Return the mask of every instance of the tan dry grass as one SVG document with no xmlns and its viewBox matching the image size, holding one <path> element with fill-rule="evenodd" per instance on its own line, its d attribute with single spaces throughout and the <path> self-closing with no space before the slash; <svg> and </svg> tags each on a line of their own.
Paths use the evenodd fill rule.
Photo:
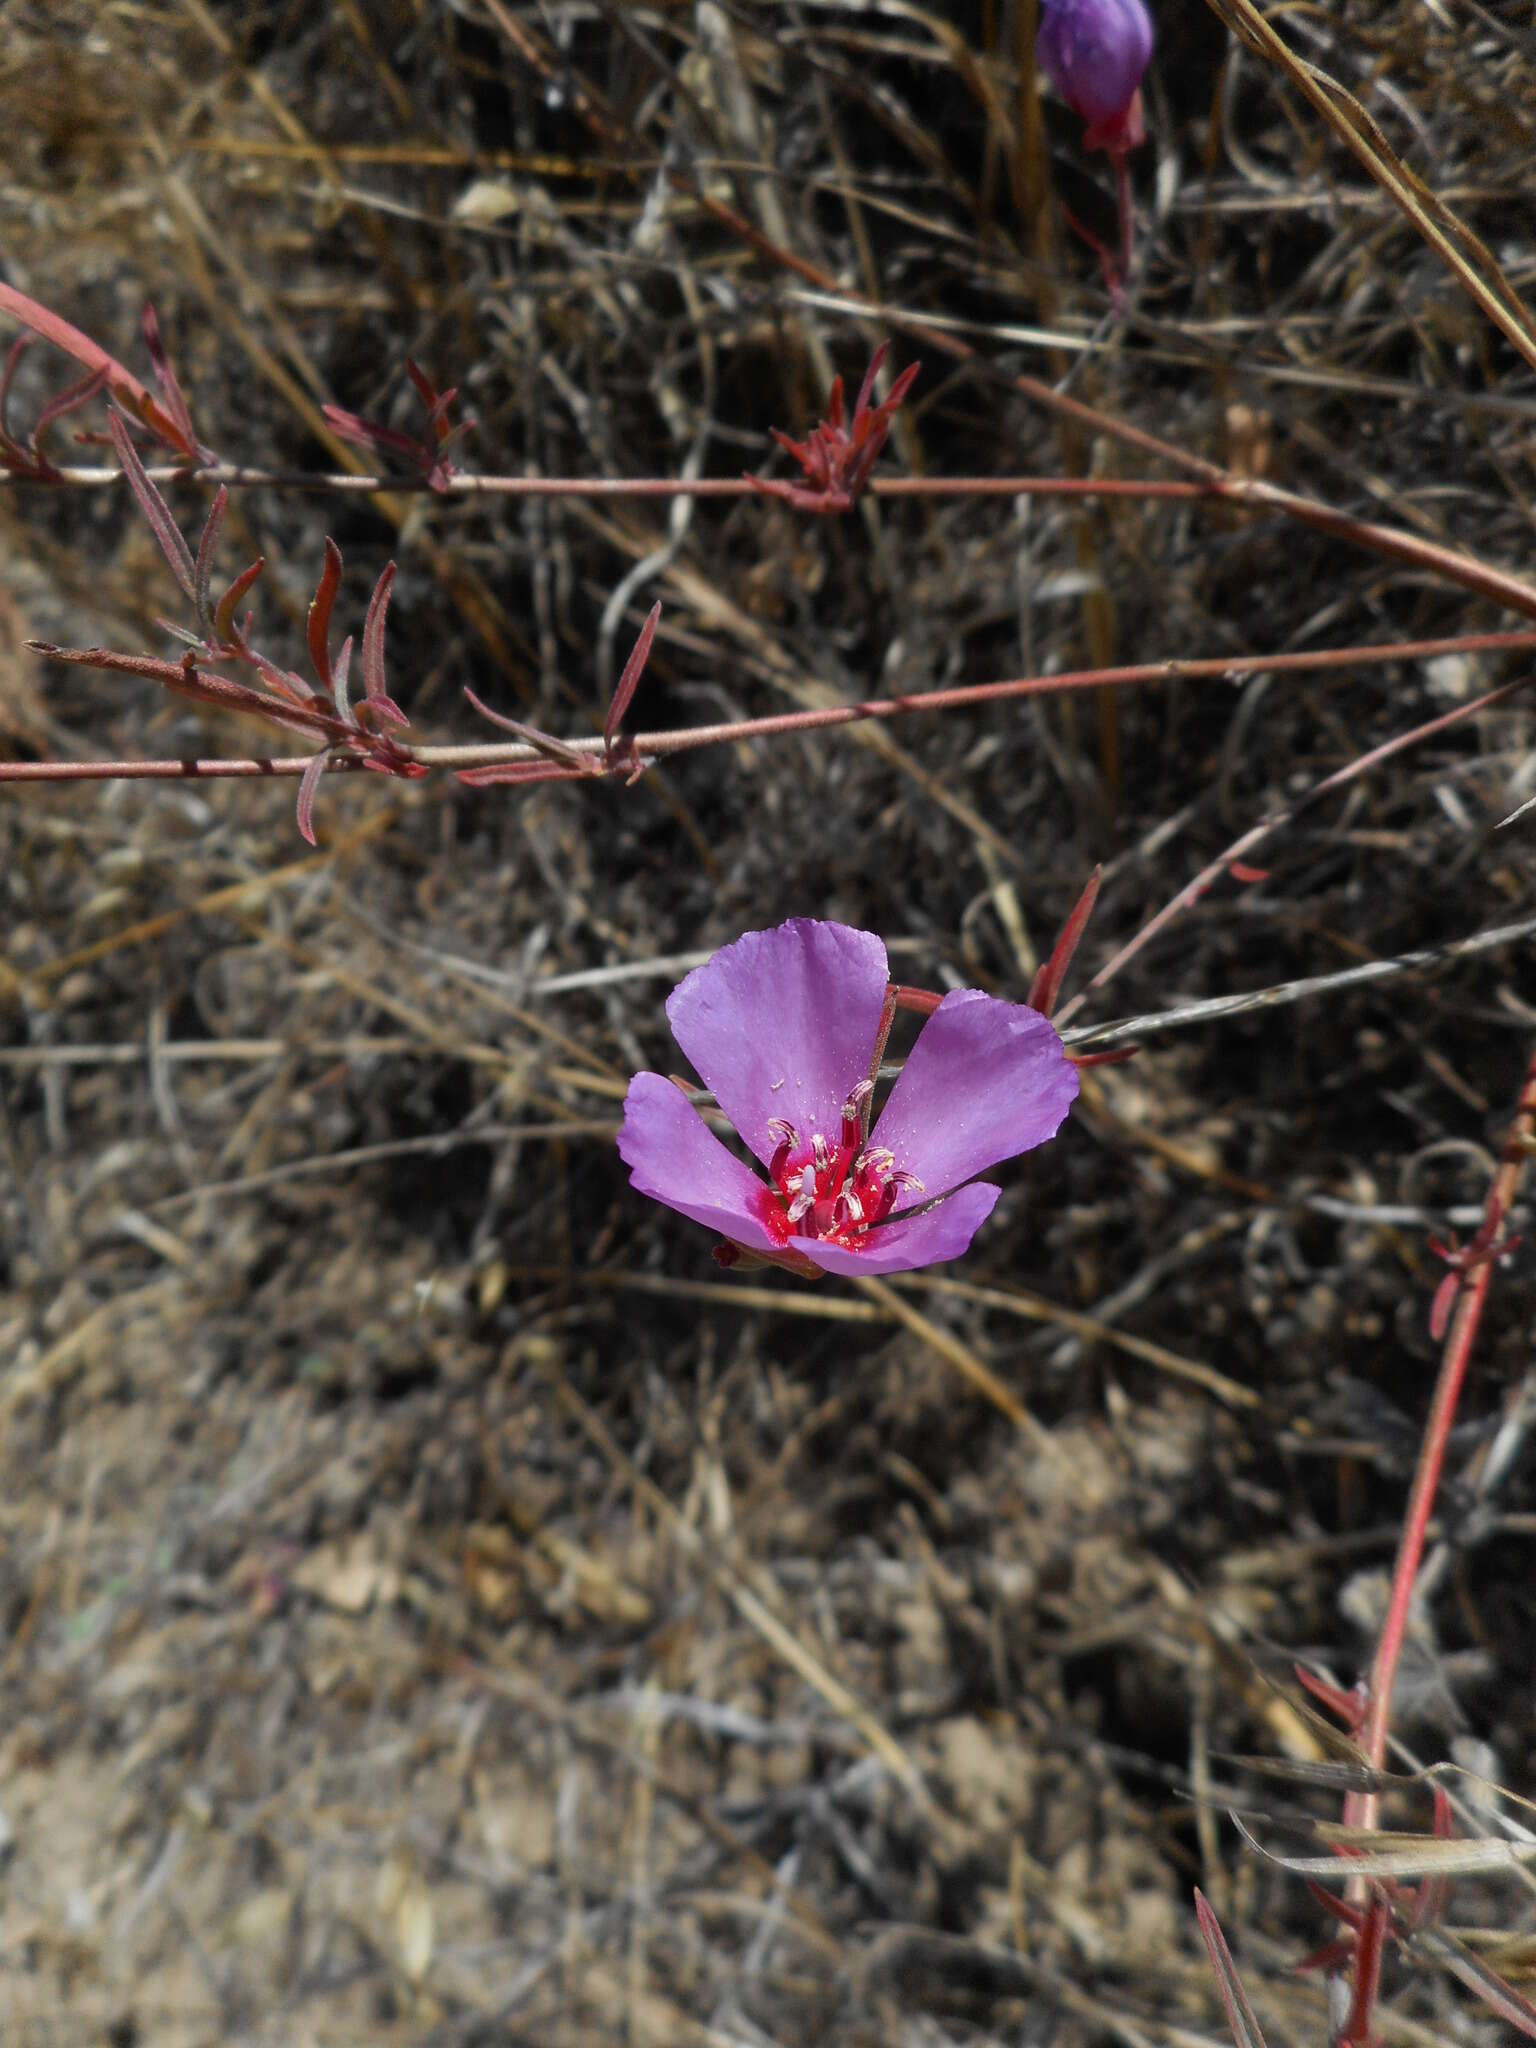
<svg viewBox="0 0 1536 2048">
<path fill-rule="evenodd" d="M 1020 1169 L 965 1271 L 883 1297 L 718 1285 L 701 1240 L 631 1197 L 606 1139 L 633 1067 L 675 1064 L 646 965 L 800 910 L 850 917 L 906 943 L 902 973 L 1020 993 L 1089 864 L 1108 861 L 1099 959 L 1273 799 L 1504 673 L 1477 658 L 985 715 L 685 763 L 640 788 L 511 796 L 328 782 L 317 857 L 296 842 L 283 792 L 252 786 L 25 791 L 1 804 L 0 1095 L 0 2012 L 17 2042 L 838 2043 L 1211 2041 L 1221 2017 L 1188 1904 L 1197 1879 L 1219 1908 L 1272 2041 L 1323 2039 L 1321 1991 L 1284 1967 L 1322 1935 L 1303 1893 L 1243 1851 L 1219 1815 L 1235 1799 L 1273 1846 L 1337 1812 L 1336 1789 L 1243 1776 L 1233 1750 L 1315 1764 L 1327 1742 L 1288 1681 L 1294 1653 L 1356 1668 L 1429 1376 L 1427 1227 L 1475 1200 L 1532 1019 L 1528 954 L 1153 1044 L 1094 1093 L 1067 1139 Z M 0 3 L 1 221 L 8 274 L 128 357 L 140 298 L 154 297 L 202 430 L 225 454 L 292 468 L 347 459 L 314 433 L 321 401 L 387 412 L 406 350 L 468 390 L 477 467 L 561 474 L 731 473 L 815 415 L 831 365 L 855 373 L 878 329 L 811 298 L 658 179 L 658 157 L 878 301 L 965 322 L 986 363 L 925 373 L 897 450 L 913 472 L 1134 466 L 1027 406 L 1006 373 L 1053 375 L 1146 432 L 1520 572 L 1530 555 L 1532 396 L 1524 369 L 1335 140 L 1192 5 L 1163 8 L 1151 264 L 1122 333 L 1048 212 L 1005 8 L 938 25 L 916 10 L 656 8 L 572 14 L 570 52 L 608 146 L 497 30 L 547 33 L 533 9 L 36 6 Z M 1459 590 L 1277 522 L 1198 507 L 882 503 L 841 524 L 796 523 L 775 506 L 523 505 L 236 494 L 229 551 L 270 556 L 262 616 L 296 649 L 325 530 L 343 542 L 352 606 L 398 554 L 391 670 L 426 736 L 463 736 L 462 682 L 561 731 L 592 724 L 631 625 L 606 607 L 636 564 L 669 612 L 646 691 L 659 723 L 1121 657 L 1259 652 L 1475 628 L 1493 614 Z M 1527 785 L 1532 714 L 1518 698 L 1280 837 L 1266 886 L 1221 888 L 1119 979 L 1112 1001 L 1139 1012 L 1453 939 L 1529 904 L 1531 837 L 1489 830 Z M 32 668 L 25 635 L 150 647 L 170 586 L 122 496 L 0 493 L 0 726 L 17 752 L 160 753 L 250 740 L 117 681 Z M 1486 1447 L 1502 1412 L 1519 1435 L 1530 1268 L 1500 1276 L 1449 1533 L 1460 1542 L 1423 1629 L 1402 1727 L 1428 1761 L 1475 1737 L 1491 1775 L 1530 1793 L 1528 1477 Z M 1390 6 L 1287 21 L 1530 295 L 1525 177 L 1536 92 L 1519 24 Z M 1387 2040 L 1443 2040 L 1469 1997 L 1426 1955 L 1388 1984 Z M 1080 211 L 1102 204 L 1059 109 L 1044 109 L 1052 178 Z M 1512 1885 L 1464 1886 L 1455 1916 L 1522 1932 L 1530 1909 Z M 57 387 L 33 350 L 21 397 Z"/>
</svg>

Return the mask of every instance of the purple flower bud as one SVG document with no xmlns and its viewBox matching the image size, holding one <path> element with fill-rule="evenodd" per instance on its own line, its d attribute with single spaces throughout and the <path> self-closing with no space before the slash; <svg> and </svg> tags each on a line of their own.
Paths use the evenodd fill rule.
<svg viewBox="0 0 1536 2048">
<path fill-rule="evenodd" d="M 1143 0 L 1042 0 L 1036 59 L 1064 100 L 1090 125 L 1091 137 L 1103 146 L 1114 146 L 1113 138 L 1124 129 L 1153 49 L 1152 21 Z"/>
</svg>

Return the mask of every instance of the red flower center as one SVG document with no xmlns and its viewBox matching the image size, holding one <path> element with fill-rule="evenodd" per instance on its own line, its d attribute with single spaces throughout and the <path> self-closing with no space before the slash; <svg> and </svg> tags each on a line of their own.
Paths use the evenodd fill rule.
<svg viewBox="0 0 1536 2048">
<path fill-rule="evenodd" d="M 892 1152 L 868 1144 L 862 1115 L 873 1085 L 861 1082 L 843 1106 L 840 1134 L 834 1142 L 818 1131 L 806 1143 L 792 1124 L 775 1118 L 768 1127 L 778 1142 L 768 1169 L 773 1188 L 763 1190 L 760 1216 L 779 1243 L 788 1245 L 795 1236 L 814 1238 L 856 1250 L 867 1246 L 870 1227 L 887 1220 L 903 1188 L 922 1189 L 922 1182 L 896 1166 Z"/>
</svg>

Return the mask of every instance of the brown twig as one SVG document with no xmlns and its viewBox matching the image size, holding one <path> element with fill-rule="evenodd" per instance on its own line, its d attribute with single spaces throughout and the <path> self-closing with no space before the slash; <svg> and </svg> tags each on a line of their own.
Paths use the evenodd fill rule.
<svg viewBox="0 0 1536 2048">
<path fill-rule="evenodd" d="M 263 488 L 331 495 L 363 495 L 383 490 L 455 498 L 538 498 L 600 501 L 702 499 L 729 501 L 764 495 L 761 481 L 749 476 L 702 478 L 480 475 L 457 472 L 436 484 L 424 476 L 271 470 L 252 465 L 218 464 L 205 467 L 146 465 L 146 473 L 158 483 L 187 483 L 231 489 Z M 1212 497 L 1212 487 L 1197 482 L 1146 478 L 1083 478 L 1033 475 L 871 477 L 862 494 L 892 499 L 933 499 L 1044 496 L 1186 501 Z M 121 482 L 121 471 L 113 465 L 60 465 L 45 477 L 24 476 L 0 469 L 0 484 L 44 483 L 51 487 L 93 488 Z"/>
</svg>

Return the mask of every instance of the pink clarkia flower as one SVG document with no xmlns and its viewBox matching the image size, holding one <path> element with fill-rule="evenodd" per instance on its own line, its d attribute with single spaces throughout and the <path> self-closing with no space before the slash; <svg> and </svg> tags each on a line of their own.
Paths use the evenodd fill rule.
<svg viewBox="0 0 1536 2048">
<path fill-rule="evenodd" d="M 643 1071 L 630 1082 L 618 1145 L 635 1187 L 748 1251 L 783 1262 L 797 1257 L 836 1275 L 879 1274 L 912 1269 L 960 1256 L 998 1199 L 999 1189 L 971 1177 L 1054 1136 L 1078 1092 L 1078 1077 L 1048 1019 L 1033 1010 L 970 990 L 950 991 L 928 1019 L 870 1135 L 866 1136 L 869 1073 L 882 1027 L 888 979 L 886 950 L 878 936 L 831 922 L 794 919 L 770 931 L 747 933 L 688 975 L 671 994 L 666 1011 L 678 1043 L 766 1173 L 766 1181 L 728 1150 L 673 1081 Z"/>
<path fill-rule="evenodd" d="M 1144 140 L 1139 90 L 1153 47 L 1153 24 L 1143 0 L 1043 0 L 1036 49 L 1037 61 L 1064 100 L 1089 124 L 1085 146 L 1123 152 Z"/>
</svg>

